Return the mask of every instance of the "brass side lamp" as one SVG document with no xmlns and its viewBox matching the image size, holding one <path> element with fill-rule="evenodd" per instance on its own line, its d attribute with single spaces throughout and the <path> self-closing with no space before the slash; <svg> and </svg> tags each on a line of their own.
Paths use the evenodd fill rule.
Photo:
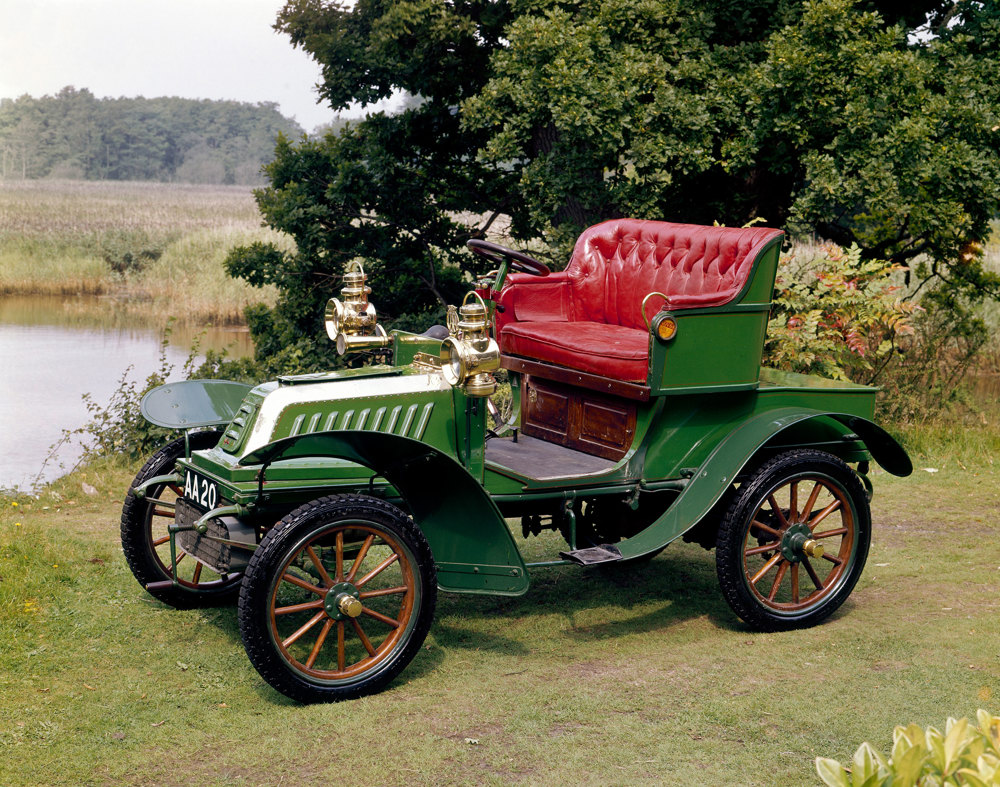
<svg viewBox="0 0 1000 787">
<path fill-rule="evenodd" d="M 345 285 L 341 291 L 342 301 L 332 297 L 328 302 L 325 313 L 325 324 L 328 335 L 336 344 L 338 354 L 342 355 L 349 351 L 383 348 L 389 345 L 389 339 L 383 327 L 377 323 L 375 306 L 369 302 L 367 297 L 372 289 L 366 285 L 367 277 L 360 262 L 354 260 L 344 276 Z"/>
<path fill-rule="evenodd" d="M 483 397 L 493 394 L 496 389 L 496 381 L 492 373 L 500 368 L 500 352 L 496 341 L 490 337 L 488 311 L 482 297 L 470 290 L 458 312 L 457 323 L 448 326 L 454 334 L 443 341 L 440 353 L 442 371 L 446 381 L 453 386 L 462 385 L 468 396 Z M 468 303 L 470 297 L 474 297 L 478 302 Z"/>
</svg>

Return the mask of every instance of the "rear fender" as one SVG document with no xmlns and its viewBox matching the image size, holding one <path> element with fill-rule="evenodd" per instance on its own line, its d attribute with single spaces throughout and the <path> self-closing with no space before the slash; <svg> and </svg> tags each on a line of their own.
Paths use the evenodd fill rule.
<svg viewBox="0 0 1000 787">
<path fill-rule="evenodd" d="M 280 459 L 327 457 L 345 459 L 371 469 L 398 490 L 429 543 L 437 566 L 438 584 L 445 591 L 499 595 L 522 595 L 528 588 L 528 573 L 506 523 L 495 504 L 477 480 L 455 459 L 420 441 L 387 433 L 346 430 L 314 433 L 279 440 L 258 449 L 240 459 L 240 465 L 262 464 L 265 475 L 267 465 Z"/>
<path fill-rule="evenodd" d="M 797 408 L 781 408 L 747 420 L 720 442 L 690 480 L 675 501 L 652 525 L 633 537 L 615 545 L 623 559 L 631 559 L 656 552 L 697 524 L 712 508 L 755 454 L 783 432 L 812 419 L 822 418 L 833 419 L 855 435 L 862 441 L 874 460 L 887 471 L 898 476 L 908 476 L 912 471 L 912 464 L 904 449 L 884 430 L 872 422 L 854 415 Z"/>
</svg>

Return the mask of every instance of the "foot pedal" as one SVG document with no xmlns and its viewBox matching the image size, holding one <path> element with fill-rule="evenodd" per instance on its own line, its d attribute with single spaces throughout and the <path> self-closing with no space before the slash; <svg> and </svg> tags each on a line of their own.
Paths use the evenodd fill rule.
<svg viewBox="0 0 1000 787">
<path fill-rule="evenodd" d="M 592 565 L 618 561 L 622 561 L 622 556 L 619 550 L 615 545 L 605 544 L 595 547 L 587 548 L 564 552 L 559 553 L 561 557 L 573 561 L 582 565 Z"/>
</svg>

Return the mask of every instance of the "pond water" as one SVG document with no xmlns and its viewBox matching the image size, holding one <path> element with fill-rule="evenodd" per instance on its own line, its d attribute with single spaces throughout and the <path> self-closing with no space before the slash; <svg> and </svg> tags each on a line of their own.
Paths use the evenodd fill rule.
<svg viewBox="0 0 1000 787">
<path fill-rule="evenodd" d="M 107 299 L 74 297 L 28 296 L 2 296 L 0 304 L 0 488 L 14 487 L 25 490 L 60 476 L 76 463 L 82 450 L 78 444 L 65 444 L 49 459 L 51 447 L 61 439 L 64 430 L 80 428 L 90 420 L 82 396 L 88 392 L 101 407 L 107 404 L 127 369 L 131 380 L 141 382 L 159 367 L 163 325 L 153 324 Z M 203 349 L 228 349 L 231 357 L 241 357 L 253 351 L 246 329 L 174 327 L 165 351 L 167 360 L 175 367 L 174 379 L 181 379 L 181 369 L 197 337 Z"/>
</svg>

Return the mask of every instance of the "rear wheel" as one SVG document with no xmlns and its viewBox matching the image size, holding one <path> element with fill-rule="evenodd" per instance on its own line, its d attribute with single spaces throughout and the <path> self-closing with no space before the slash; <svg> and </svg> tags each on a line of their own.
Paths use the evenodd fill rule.
<svg viewBox="0 0 1000 787">
<path fill-rule="evenodd" d="M 221 575 L 179 550 L 177 563 L 178 583 L 168 587 L 149 589 L 147 585 L 172 579 L 168 526 L 174 523 L 174 503 L 182 494 L 182 489 L 174 483 L 151 486 L 143 499 L 136 498 L 129 490 L 124 501 L 121 518 L 121 541 L 126 561 L 137 580 L 154 597 L 176 608 L 187 608 L 231 602 L 236 599 L 242 574 Z M 164 446 L 151 456 L 132 482 L 130 490 L 154 477 L 172 473 L 178 458 L 184 456 L 185 440 L 181 437 Z M 192 432 L 189 437 L 191 450 L 200 450 L 214 447 L 218 442 L 220 433 L 213 431 Z"/>
<path fill-rule="evenodd" d="M 293 511 L 268 533 L 250 561 L 241 590 L 239 608 L 240 631 L 249 658 L 264 680 L 278 691 L 295 700 L 307 702 L 349 699 L 379 691 L 400 673 L 418 652 L 432 622 L 436 600 L 436 573 L 430 549 L 422 533 L 399 508 L 378 499 L 356 495 L 322 497 Z"/>
<path fill-rule="evenodd" d="M 744 621 L 760 630 L 781 630 L 814 625 L 829 616 L 846 600 L 859 578 L 867 557 L 871 535 L 870 512 L 866 492 L 856 473 L 839 458 L 820 451 L 804 449 L 782 453 L 762 465 L 737 490 L 719 529 L 716 554 L 718 578 L 727 602 Z"/>
</svg>

